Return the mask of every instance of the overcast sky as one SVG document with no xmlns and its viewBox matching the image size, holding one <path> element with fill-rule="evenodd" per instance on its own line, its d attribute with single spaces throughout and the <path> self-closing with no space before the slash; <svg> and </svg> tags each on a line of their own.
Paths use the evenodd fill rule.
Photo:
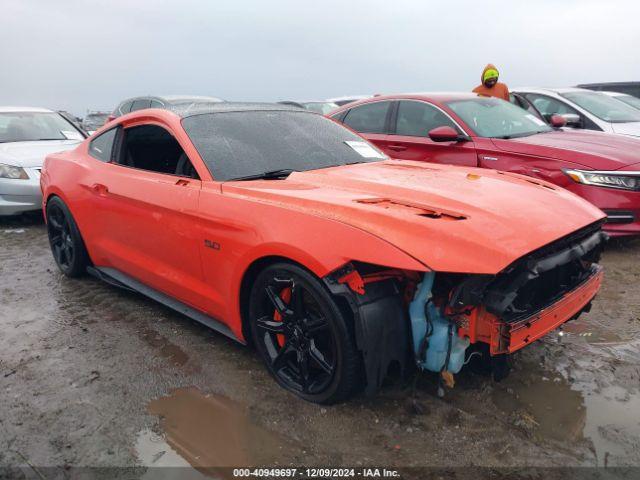
<svg viewBox="0 0 640 480">
<path fill-rule="evenodd" d="M 232 100 L 322 99 L 340 95 L 439 90 L 469 90 L 479 83 L 480 71 L 488 61 L 498 66 L 502 81 L 512 86 L 523 85 L 561 86 L 593 81 L 640 80 L 640 5 L 639 1 L 539 0 L 534 2 L 393 0 L 366 1 L 190 0 L 168 1 L 134 0 L 2 0 L 0 22 L 0 104 L 39 106 L 68 110 L 83 116 L 87 109 L 112 109 L 121 99 L 142 94 L 188 94 L 213 95 Z"/>
</svg>

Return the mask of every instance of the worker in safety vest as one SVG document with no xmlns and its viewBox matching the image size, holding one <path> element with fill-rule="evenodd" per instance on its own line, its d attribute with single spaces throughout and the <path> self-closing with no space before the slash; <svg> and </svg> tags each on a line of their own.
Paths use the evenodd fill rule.
<svg viewBox="0 0 640 480">
<path fill-rule="evenodd" d="M 473 89 L 473 92 L 482 96 L 486 96 L 500 98 L 509 101 L 509 91 L 507 86 L 503 83 L 498 82 L 499 73 L 496 67 L 489 63 L 484 69 L 481 76 L 481 85 L 480 85 Z"/>
</svg>

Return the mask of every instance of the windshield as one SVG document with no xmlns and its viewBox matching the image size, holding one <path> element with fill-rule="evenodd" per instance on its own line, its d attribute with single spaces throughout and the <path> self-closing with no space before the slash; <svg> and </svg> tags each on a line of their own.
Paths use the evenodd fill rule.
<svg viewBox="0 0 640 480">
<path fill-rule="evenodd" d="M 613 98 L 601 93 L 595 92 L 572 92 L 559 94 L 602 120 L 613 123 L 640 122 L 640 111 Z"/>
<path fill-rule="evenodd" d="M 338 108 L 338 105 L 332 102 L 307 102 L 302 104 L 306 109 L 317 113 L 323 114 L 327 114 Z"/>
<path fill-rule="evenodd" d="M 28 141 L 49 140 L 64 140 L 69 139 L 82 140 L 83 136 L 72 124 L 57 113 L 49 112 L 44 113 L 38 112 L 9 112 L 5 113 L 0 113 L 0 143 Z"/>
<path fill-rule="evenodd" d="M 489 138 L 513 138 L 527 136 L 552 130 L 546 123 L 523 109 L 501 99 L 484 97 L 453 101 L 445 103 L 479 136 Z"/>
<path fill-rule="evenodd" d="M 216 180 L 224 181 L 281 170 L 305 171 L 347 164 L 378 161 L 388 157 L 349 130 L 322 116 L 301 111 L 241 111 L 196 115 L 185 118 L 181 123 Z"/>
<path fill-rule="evenodd" d="M 612 97 L 618 100 L 624 102 L 624 103 L 633 107 L 640 110 L 640 98 L 635 97 L 630 95 L 619 95 L 619 96 Z"/>
</svg>

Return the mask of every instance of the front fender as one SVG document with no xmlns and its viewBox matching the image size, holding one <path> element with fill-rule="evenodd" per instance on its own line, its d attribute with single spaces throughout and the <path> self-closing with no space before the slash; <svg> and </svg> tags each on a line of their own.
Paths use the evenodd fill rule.
<svg viewBox="0 0 640 480">
<path fill-rule="evenodd" d="M 269 257 L 276 257 L 292 261 L 301 265 L 309 270 L 319 278 L 323 278 L 331 272 L 352 261 L 357 261 L 396 269 L 418 271 L 427 271 L 428 267 L 388 242 L 364 231 L 335 221 L 294 212 L 289 212 L 287 225 L 282 224 L 275 228 L 266 228 L 262 231 L 264 235 L 262 241 L 255 243 L 245 250 L 235 263 L 231 280 L 229 293 L 234 301 L 228 303 L 233 306 L 229 314 L 231 318 L 230 325 L 235 334 L 242 338 L 241 291 L 244 277 L 253 265 Z M 266 218 L 257 214 L 254 218 Z"/>
</svg>

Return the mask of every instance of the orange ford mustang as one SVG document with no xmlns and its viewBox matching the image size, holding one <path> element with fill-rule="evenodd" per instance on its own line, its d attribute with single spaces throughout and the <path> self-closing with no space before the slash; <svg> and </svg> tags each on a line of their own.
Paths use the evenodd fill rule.
<svg viewBox="0 0 640 480">
<path fill-rule="evenodd" d="M 605 214 L 582 199 L 550 183 L 512 174 L 480 169 L 391 160 L 356 134 L 322 116 L 282 105 L 216 103 L 137 111 L 112 121 L 72 151 L 48 155 L 42 172 L 43 206 L 53 255 L 63 274 L 73 277 L 88 272 L 112 284 L 136 290 L 243 343 L 253 343 L 278 384 L 309 401 L 332 404 L 360 390 L 375 392 L 388 373 L 417 368 L 438 372 L 449 381 L 475 351 L 489 366 L 587 310 L 603 279 L 597 261 L 606 236 L 599 230 Z"/>
</svg>

